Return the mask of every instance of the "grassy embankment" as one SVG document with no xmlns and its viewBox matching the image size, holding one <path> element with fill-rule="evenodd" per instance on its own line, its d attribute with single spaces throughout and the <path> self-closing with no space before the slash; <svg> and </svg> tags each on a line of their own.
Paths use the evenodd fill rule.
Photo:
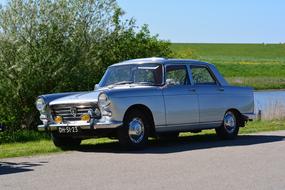
<svg viewBox="0 0 285 190">
<path fill-rule="evenodd" d="M 26 156 L 59 152 L 63 151 L 53 145 L 52 141 L 48 139 L 46 135 L 42 135 L 41 140 L 34 138 L 35 141 L 26 141 L 24 137 L 22 142 L 8 143 L 4 144 L 0 144 L 0 159 L 5 158 L 21 156 Z M 285 130 L 285 121 L 256 121 L 248 123 L 246 127 L 241 129 L 240 132 L 242 134 L 246 134 L 265 131 Z M 82 146 L 83 150 L 85 145 L 93 146 L 95 151 L 98 144 L 115 142 L 114 141 L 106 138 L 101 138 L 99 139 L 92 139 L 83 141 Z M 201 137 L 203 139 L 207 138 L 206 135 L 211 135 L 216 132 L 213 130 L 206 130 L 198 134 L 187 133 L 183 133 L 179 136 L 197 136 L 193 140 L 194 142 Z M 41 135 L 37 133 L 31 135 L 34 136 L 40 137 Z"/>
<path fill-rule="evenodd" d="M 172 44 L 171 48 L 176 54 L 175 56 L 182 58 L 191 58 L 206 61 L 215 64 L 224 77 L 232 84 L 242 86 L 253 86 L 256 90 L 267 89 L 285 89 L 285 44 Z"/>
</svg>

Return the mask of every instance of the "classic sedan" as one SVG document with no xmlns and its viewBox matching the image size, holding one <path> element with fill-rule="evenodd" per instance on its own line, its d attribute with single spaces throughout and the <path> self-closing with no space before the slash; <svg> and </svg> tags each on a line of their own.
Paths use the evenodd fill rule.
<svg viewBox="0 0 285 190">
<path fill-rule="evenodd" d="M 95 85 L 94 91 L 88 92 L 75 92 L 43 95 L 39 96 L 36 102 L 36 106 L 40 113 L 40 118 L 43 124 L 38 126 L 38 130 L 50 132 L 55 145 L 59 147 L 70 147 L 79 145 L 83 139 L 105 136 L 119 139 L 121 146 L 136 148 L 144 146 L 148 142 L 148 137 L 171 138 L 177 137 L 180 132 L 199 132 L 206 129 L 215 129 L 218 136 L 224 139 L 232 139 L 237 136 L 240 127 L 244 127 L 246 122 L 254 119 L 254 100 L 252 88 L 231 86 L 221 75 L 213 64 L 192 60 L 156 58 L 146 58 L 126 61 L 109 66 L 99 84 Z"/>
</svg>

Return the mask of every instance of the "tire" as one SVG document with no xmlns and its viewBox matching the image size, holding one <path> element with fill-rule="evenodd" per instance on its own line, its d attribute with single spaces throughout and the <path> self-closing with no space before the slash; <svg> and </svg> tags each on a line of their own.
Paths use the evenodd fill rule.
<svg viewBox="0 0 285 190">
<path fill-rule="evenodd" d="M 222 139 L 233 139 L 237 137 L 239 131 L 240 123 L 240 119 L 239 114 L 233 111 L 227 111 L 224 116 L 223 123 L 220 127 L 215 129 L 216 131 L 217 136 L 221 138 Z"/>
<path fill-rule="evenodd" d="M 164 133 L 158 134 L 158 139 L 162 141 L 172 140 L 176 140 L 179 136 L 179 132 L 166 132 L 168 133 Z"/>
<path fill-rule="evenodd" d="M 131 149 L 139 149 L 145 147 L 148 141 L 148 137 L 150 125 L 145 114 L 142 111 L 138 110 L 130 110 L 132 111 L 128 112 L 125 118 L 122 126 L 118 128 L 118 137 L 120 145 L 124 148 Z"/>
<path fill-rule="evenodd" d="M 77 139 L 69 137 L 61 137 L 54 133 L 52 133 L 52 139 L 55 146 L 60 148 L 63 149 L 73 149 L 79 146 L 81 142 L 81 139 Z"/>
</svg>

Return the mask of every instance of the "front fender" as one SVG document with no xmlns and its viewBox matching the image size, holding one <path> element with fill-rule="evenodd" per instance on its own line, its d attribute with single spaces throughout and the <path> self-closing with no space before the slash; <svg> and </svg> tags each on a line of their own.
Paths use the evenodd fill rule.
<svg viewBox="0 0 285 190">
<path fill-rule="evenodd" d="M 112 119 L 118 121 L 123 121 L 124 116 L 126 112 L 131 106 L 136 105 L 143 105 L 150 109 L 152 113 L 154 121 L 155 126 L 164 125 L 165 125 L 166 121 L 165 116 L 165 112 L 163 96 L 162 96 L 156 95 L 158 96 L 146 96 L 126 97 L 121 97 L 111 98 Z"/>
</svg>

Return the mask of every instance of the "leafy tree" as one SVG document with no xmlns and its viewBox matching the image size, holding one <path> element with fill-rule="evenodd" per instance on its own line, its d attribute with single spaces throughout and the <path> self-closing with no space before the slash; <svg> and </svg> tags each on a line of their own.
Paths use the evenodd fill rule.
<svg viewBox="0 0 285 190">
<path fill-rule="evenodd" d="M 10 0 L 6 6 L 0 9 L 0 123 L 3 123 L 11 129 L 17 129 L 21 127 L 34 128 L 37 122 L 37 112 L 35 109 L 34 102 L 37 96 L 41 94 L 67 91 L 92 90 L 95 83 L 99 81 L 104 71 L 109 65 L 126 59 L 156 56 L 169 56 L 171 53 L 169 46 L 169 42 L 159 40 L 157 36 L 152 36 L 149 31 L 147 26 L 137 27 L 133 19 L 125 20 L 122 18 L 123 12 L 117 4 L 115 0 Z"/>
</svg>

